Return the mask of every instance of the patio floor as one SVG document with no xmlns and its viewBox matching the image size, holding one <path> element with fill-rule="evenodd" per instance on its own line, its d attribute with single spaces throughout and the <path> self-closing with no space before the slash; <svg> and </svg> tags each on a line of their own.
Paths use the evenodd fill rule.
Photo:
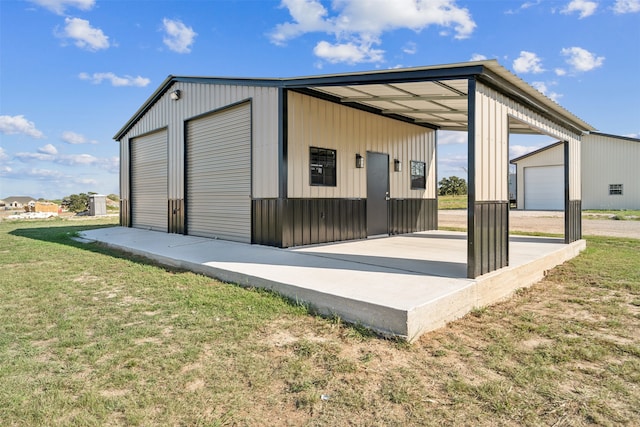
<svg viewBox="0 0 640 427">
<path fill-rule="evenodd" d="M 147 257 L 165 265 L 183 268 L 240 285 L 267 288 L 305 304 L 326 315 L 336 315 L 348 322 L 359 323 L 385 335 L 397 336 L 412 342 L 424 333 L 436 329 L 476 308 L 488 305 L 506 298 L 519 288 L 529 286 L 543 278 L 546 271 L 574 257 L 587 246 L 584 240 L 565 245 L 562 239 L 540 237 L 510 236 L 510 266 L 473 279 L 466 278 L 466 232 L 432 231 L 387 237 L 285 249 L 122 227 L 111 227 L 82 232 L 83 238 Z"/>
</svg>

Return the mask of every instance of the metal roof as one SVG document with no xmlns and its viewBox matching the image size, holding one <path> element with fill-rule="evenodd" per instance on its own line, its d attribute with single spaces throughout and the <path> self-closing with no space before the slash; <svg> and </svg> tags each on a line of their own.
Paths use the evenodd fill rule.
<svg viewBox="0 0 640 427">
<path fill-rule="evenodd" d="M 186 82 L 216 84 L 231 84 L 255 86 L 269 86 L 295 90 L 322 97 L 354 107 L 424 126 L 446 130 L 467 130 L 469 113 L 468 98 L 469 79 L 475 78 L 549 119 L 578 133 L 594 131 L 593 127 L 535 89 L 500 65 L 494 60 L 486 60 L 452 64 L 314 76 L 286 78 L 241 78 L 169 76 L 116 135 L 114 139 L 119 140 L 175 82 Z M 510 133 L 539 133 L 515 120 L 510 120 Z"/>
</svg>

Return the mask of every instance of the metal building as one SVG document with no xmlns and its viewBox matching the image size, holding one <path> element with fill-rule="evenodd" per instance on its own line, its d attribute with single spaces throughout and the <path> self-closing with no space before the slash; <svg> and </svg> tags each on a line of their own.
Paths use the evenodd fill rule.
<svg viewBox="0 0 640 427">
<path fill-rule="evenodd" d="M 581 162 L 582 166 L 582 209 L 640 209 L 640 172 L 637 167 L 640 162 L 640 139 L 591 132 L 582 138 Z M 558 142 L 512 160 L 511 163 L 517 165 L 517 208 L 531 210 L 564 210 L 564 159 L 563 144 Z"/>
<path fill-rule="evenodd" d="M 566 242 L 581 239 L 580 141 L 583 134 L 594 129 L 503 68 L 494 60 L 447 65 L 282 79 L 259 79 L 169 76 L 115 136 L 121 147 L 121 225 L 282 247 L 364 238 L 376 235 L 406 233 L 437 228 L 436 130 L 468 130 L 469 178 L 468 277 L 475 277 L 508 265 L 508 139 L 510 133 L 543 133 L 564 141 L 567 154 Z"/>
</svg>

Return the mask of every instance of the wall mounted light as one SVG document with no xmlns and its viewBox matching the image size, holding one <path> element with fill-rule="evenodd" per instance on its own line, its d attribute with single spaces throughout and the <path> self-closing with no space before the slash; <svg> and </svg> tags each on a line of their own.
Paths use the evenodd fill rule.
<svg viewBox="0 0 640 427">
<path fill-rule="evenodd" d="M 402 164 L 400 160 L 398 159 L 394 159 L 394 171 L 397 172 L 401 172 L 402 170 Z"/>
<path fill-rule="evenodd" d="M 179 100 L 181 97 L 181 91 L 179 90 L 174 90 L 174 91 L 170 93 L 170 98 L 175 101 Z"/>
<path fill-rule="evenodd" d="M 356 168 L 364 168 L 364 157 L 357 153 L 356 154 Z"/>
</svg>

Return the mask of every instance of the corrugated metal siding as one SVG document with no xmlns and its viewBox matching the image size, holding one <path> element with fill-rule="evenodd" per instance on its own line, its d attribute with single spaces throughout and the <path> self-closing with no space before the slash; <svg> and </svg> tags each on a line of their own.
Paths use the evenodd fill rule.
<svg viewBox="0 0 640 427">
<path fill-rule="evenodd" d="M 583 209 L 640 209 L 640 142 L 636 141 L 595 134 L 590 134 L 584 138 L 582 160 L 585 173 L 583 177 Z M 623 195 L 609 195 L 609 184 L 623 184 Z"/>
<path fill-rule="evenodd" d="M 191 235 L 220 238 L 248 243 L 251 243 L 251 170 L 250 166 L 251 146 L 251 104 L 245 103 L 187 123 L 187 144 L 186 149 L 187 163 L 186 196 L 187 216 L 187 232 Z"/>
<path fill-rule="evenodd" d="M 165 129 L 154 133 L 136 138 L 131 140 L 131 219 L 133 227 L 149 229 L 159 231 L 167 231 L 168 218 L 167 211 L 168 207 L 167 188 L 167 133 Z"/>
<path fill-rule="evenodd" d="M 366 198 L 366 166 L 362 169 L 355 168 L 355 156 L 357 152 L 365 158 L 368 151 L 390 154 L 390 197 L 395 198 L 436 198 L 435 131 L 422 127 L 375 115 L 348 107 L 290 91 L 288 98 L 288 198 Z M 337 150 L 337 187 L 311 186 L 309 174 L 309 150 L 311 146 Z M 410 160 L 422 161 L 426 163 L 427 190 L 410 190 Z M 402 172 L 393 172 L 393 159 L 398 159 L 403 163 Z"/>
<path fill-rule="evenodd" d="M 508 140 L 509 136 L 508 115 L 508 109 L 506 105 L 506 99 L 500 94 L 478 83 L 478 90 L 475 100 L 475 167 L 475 201 L 508 201 Z"/>
<path fill-rule="evenodd" d="M 130 190 L 130 163 L 129 140 L 125 138 L 119 142 L 120 150 L 120 161 L 119 165 L 120 179 L 120 183 L 119 188 L 121 204 L 120 211 L 120 225 L 126 227 L 130 225 L 130 214 L 129 210 Z"/>
<path fill-rule="evenodd" d="M 168 198 L 179 200 L 184 198 L 184 122 L 188 120 L 217 109 L 246 100 L 251 99 L 254 107 L 252 120 L 253 148 L 253 196 L 258 197 L 278 197 L 278 89 L 271 87 L 258 87 L 235 85 L 219 85 L 179 82 L 172 86 L 170 92 L 178 88 L 181 92 L 181 99 L 177 101 L 171 100 L 168 92 L 152 106 L 142 119 L 135 124 L 121 140 L 123 141 L 163 127 L 168 127 Z M 129 184 L 121 181 L 121 195 Z"/>
<path fill-rule="evenodd" d="M 476 82 L 476 102 L 475 107 L 477 116 L 475 124 L 476 128 L 476 200 L 504 200 L 508 200 L 507 160 L 508 152 L 508 125 L 505 129 L 505 121 L 510 117 L 527 124 L 545 134 L 569 143 L 571 158 L 578 160 L 570 163 L 570 199 L 580 199 L 581 195 L 580 146 L 581 135 L 576 134 L 556 123 L 532 111 L 523 105 L 505 96 L 480 82 Z M 491 173 L 491 165 L 481 162 L 482 158 L 488 159 L 493 153 L 500 156 L 500 164 L 496 174 Z M 491 152 L 491 145 L 486 143 L 493 141 L 498 152 Z M 489 177 L 498 177 L 504 175 L 504 180 L 500 179 L 500 183 Z M 493 199 L 494 195 L 499 197 Z"/>
</svg>

